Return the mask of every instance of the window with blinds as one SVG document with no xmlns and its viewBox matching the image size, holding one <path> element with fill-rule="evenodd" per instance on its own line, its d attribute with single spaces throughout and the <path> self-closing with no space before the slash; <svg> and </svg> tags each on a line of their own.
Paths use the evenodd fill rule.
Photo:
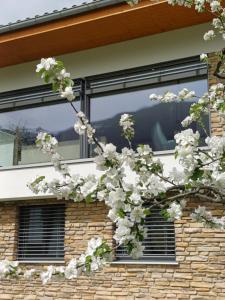
<svg viewBox="0 0 225 300">
<path fill-rule="evenodd" d="M 145 247 L 143 256 L 138 259 L 140 261 L 154 261 L 158 262 L 165 261 L 175 261 L 176 257 L 175 250 L 175 232 L 174 223 L 166 220 L 161 216 L 159 209 L 151 210 L 151 215 L 145 218 L 145 226 L 147 229 L 147 238 L 142 242 Z M 137 261 L 131 258 L 127 253 L 125 247 L 119 247 L 116 252 L 116 260 L 119 261 Z"/>
<path fill-rule="evenodd" d="M 19 225 L 18 248 L 17 259 L 20 261 L 60 261 L 64 260 L 64 249 L 65 217 L 65 205 L 61 204 L 60 205 L 42 205 L 26 206 L 20 207 L 19 212 Z"/>
</svg>

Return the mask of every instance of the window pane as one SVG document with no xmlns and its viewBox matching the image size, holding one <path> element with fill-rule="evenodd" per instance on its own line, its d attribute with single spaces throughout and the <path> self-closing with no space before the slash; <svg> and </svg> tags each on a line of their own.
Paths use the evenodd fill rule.
<svg viewBox="0 0 225 300">
<path fill-rule="evenodd" d="M 153 93 L 162 94 L 168 91 L 176 93 L 185 87 L 196 92 L 197 95 L 201 95 L 207 91 L 207 79 L 202 79 L 189 82 L 165 85 L 157 87 L 152 87 L 114 94 L 94 97 L 91 100 L 91 120 L 97 132 L 96 132 L 99 139 L 104 142 L 111 142 L 118 146 L 119 151 L 122 147 L 127 146 L 126 142 L 121 136 L 121 130 L 118 124 L 119 124 L 120 115 L 124 113 L 129 113 L 134 116 L 135 124 L 135 137 L 133 143 L 134 148 L 139 144 L 149 144 L 154 151 L 167 150 L 174 149 L 175 145 L 174 136 L 177 132 L 182 131 L 181 122 L 188 114 L 190 106 L 194 101 L 190 100 L 180 103 L 161 103 L 149 100 L 149 95 Z M 203 130 L 200 129 L 197 124 L 190 126 L 195 130 L 200 130 L 201 136 L 201 143 L 204 144 L 204 140 L 206 136 Z M 207 115 L 204 120 L 205 127 L 209 130 L 209 119 Z"/>
<path fill-rule="evenodd" d="M 152 209 L 150 216 L 146 217 L 144 225 L 147 231 L 147 237 L 144 239 L 143 244 L 145 248 L 143 252 L 143 256 L 139 258 L 139 260 L 146 261 L 175 261 L 176 254 L 175 251 L 175 233 L 174 222 L 168 221 L 163 218 L 160 213 L 160 209 Z M 121 246 L 116 250 L 116 260 L 133 260 L 131 256 L 129 256 L 125 248 Z"/>
<path fill-rule="evenodd" d="M 45 205 L 43 206 L 28 206 L 20 208 L 19 221 L 18 253 L 18 260 L 60 260 L 64 259 L 64 238 L 65 216 L 65 205 Z"/>
<path fill-rule="evenodd" d="M 6 112 L 0 112 L 0 166 L 5 167 L 15 165 L 21 165 L 35 163 L 45 162 L 49 161 L 49 157 L 41 153 L 35 145 L 35 140 L 38 132 L 42 131 L 47 132 L 53 135 L 58 139 L 59 143 L 58 152 L 66 159 L 75 159 L 80 157 L 80 149 L 79 136 L 74 132 L 73 125 L 75 121 L 75 115 L 69 103 L 62 103 L 58 104 L 54 104 L 17 110 Z M 80 103 L 76 101 L 75 106 L 79 111 Z"/>
</svg>

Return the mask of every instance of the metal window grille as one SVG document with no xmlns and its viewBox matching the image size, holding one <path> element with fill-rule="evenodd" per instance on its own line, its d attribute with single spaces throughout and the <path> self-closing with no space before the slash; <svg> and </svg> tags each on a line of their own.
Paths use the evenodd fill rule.
<svg viewBox="0 0 225 300">
<path fill-rule="evenodd" d="M 18 261 L 60 261 L 64 259 L 64 255 L 65 211 L 65 205 L 61 204 L 59 205 L 41 205 L 26 206 L 20 207 L 19 214 L 18 250 L 17 257 Z"/>
<path fill-rule="evenodd" d="M 207 67 L 205 63 L 200 62 L 199 57 L 193 57 L 185 59 L 177 60 L 164 63 L 155 64 L 150 66 L 140 67 L 132 69 L 94 76 L 87 77 L 87 85 L 86 94 L 94 95 L 93 94 L 108 92 L 115 90 L 120 90 L 138 87 L 148 85 L 155 85 L 164 84 L 171 81 L 179 81 L 186 80 L 189 78 L 206 78 L 208 72 Z"/>
<path fill-rule="evenodd" d="M 176 257 L 175 252 L 175 234 L 174 223 L 166 220 L 161 216 L 159 209 L 151 210 L 151 216 L 146 217 L 144 226 L 147 228 L 147 236 L 143 242 L 145 248 L 143 256 L 138 259 L 140 261 L 175 261 Z M 116 251 L 116 260 L 125 261 L 135 261 L 127 253 L 126 249 L 123 247 L 119 247 Z"/>
<path fill-rule="evenodd" d="M 43 105 L 50 104 L 55 102 L 56 103 L 57 101 L 62 102 L 62 98 L 60 96 L 58 92 L 53 92 L 51 86 L 49 85 L 43 85 L 45 86 L 41 86 L 12 91 L 0 93 L 0 110 L 2 111 L 7 110 L 18 109 L 22 107 L 31 106 Z M 81 80 L 76 80 L 74 87 L 73 85 L 73 90 L 77 98 L 75 99 L 77 100 L 79 99 L 81 90 L 81 84 L 82 86 Z"/>
</svg>

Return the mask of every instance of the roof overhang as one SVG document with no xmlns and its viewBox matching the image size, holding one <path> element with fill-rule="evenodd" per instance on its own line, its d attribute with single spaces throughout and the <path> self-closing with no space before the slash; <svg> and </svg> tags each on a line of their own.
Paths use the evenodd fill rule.
<svg viewBox="0 0 225 300">
<path fill-rule="evenodd" d="M 31 61 L 43 57 L 54 56 L 97 47 L 136 38 L 199 24 L 207 22 L 213 18 L 209 13 L 203 13 L 199 14 L 192 9 L 177 6 L 173 7 L 168 5 L 166 1 L 157 1 L 142 0 L 140 4 L 132 7 L 124 3 L 107 7 L 82 14 L 22 29 L 13 32 L 5 33 L 0 35 L 0 67 L 2 67 Z"/>
</svg>

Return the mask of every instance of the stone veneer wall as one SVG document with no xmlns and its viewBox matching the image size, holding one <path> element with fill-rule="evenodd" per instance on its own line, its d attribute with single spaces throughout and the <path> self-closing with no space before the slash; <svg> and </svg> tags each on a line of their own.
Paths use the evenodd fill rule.
<svg viewBox="0 0 225 300">
<path fill-rule="evenodd" d="M 54 281 L 46 286 L 42 285 L 39 279 L 30 281 L 6 280 L 0 281 L 0 300 L 15 300 L 19 299 L 32 300 L 60 300 L 71 299 L 94 300 L 151 299 L 181 299 L 202 300 L 210 299 L 225 300 L 225 232 L 203 228 L 201 224 L 191 222 L 188 216 L 188 210 L 198 204 L 192 201 L 182 220 L 175 223 L 177 265 L 158 265 L 136 264 L 128 265 L 124 264 L 107 266 L 101 271 L 90 277 L 83 276 L 76 280 L 60 281 Z M 107 217 L 107 210 L 103 203 L 96 203 L 87 205 L 83 203 L 74 203 L 67 201 L 66 206 L 65 243 L 65 260 L 67 261 L 72 257 L 79 255 L 86 247 L 87 240 L 92 237 L 100 235 L 111 242 L 113 233 L 112 226 Z M 17 217 L 18 205 L 26 205 L 33 204 L 33 201 L 4 203 L 0 204 L 0 258 L 15 259 L 17 239 Z M 214 215 L 222 215 L 225 211 L 221 205 L 217 204 L 212 207 Z M 38 200 L 35 204 L 56 203 L 52 200 Z M 36 264 L 36 268 L 44 266 Z M 33 266 L 29 264 L 29 268 Z"/>
<path fill-rule="evenodd" d="M 193 201 L 189 206 L 181 220 L 175 223 L 177 265 L 131 264 L 110 265 L 103 270 L 90 277 L 83 276 L 76 280 L 64 281 L 54 281 L 44 287 L 39 280 L 29 281 L 8 280 L 0 281 L 0 300 L 63 300 L 68 299 L 93 300 L 101 300 L 168 299 L 173 300 L 177 299 L 200 300 L 214 299 L 219 300 L 225 300 L 225 232 L 203 228 L 201 224 L 192 222 L 188 216 L 188 211 L 198 204 Z M 94 236 L 99 235 L 112 242 L 113 228 L 107 217 L 107 209 L 102 202 L 88 205 L 81 203 L 77 204 L 67 201 L 66 206 L 65 237 L 65 262 L 72 257 L 77 256 L 86 248 L 87 240 Z M 18 206 L 31 204 L 56 203 L 52 200 L 30 200 L 32 201 L 0 203 L 0 258 L 16 259 L 18 215 Z M 211 116 L 211 126 L 212 134 L 221 135 L 224 130 L 224 126 L 218 116 L 212 111 Z M 215 84 L 217 80 L 213 75 L 213 68 L 217 62 L 215 56 L 211 53 L 210 58 L 211 66 L 209 70 L 209 84 Z M 217 203 L 212 208 L 213 214 L 219 216 L 225 214 L 225 208 Z M 47 265 L 30 265 L 26 267 L 43 267 Z"/>
<path fill-rule="evenodd" d="M 211 134 L 213 135 L 217 135 L 221 136 L 224 132 L 225 129 L 224 122 L 222 119 L 216 112 L 212 111 L 211 114 Z M 212 85 L 217 83 L 222 82 L 225 84 L 225 80 L 222 80 L 215 77 L 214 74 L 215 68 L 218 62 L 217 57 L 214 53 L 211 53 L 209 56 L 209 70 L 208 77 L 209 85 Z"/>
</svg>

